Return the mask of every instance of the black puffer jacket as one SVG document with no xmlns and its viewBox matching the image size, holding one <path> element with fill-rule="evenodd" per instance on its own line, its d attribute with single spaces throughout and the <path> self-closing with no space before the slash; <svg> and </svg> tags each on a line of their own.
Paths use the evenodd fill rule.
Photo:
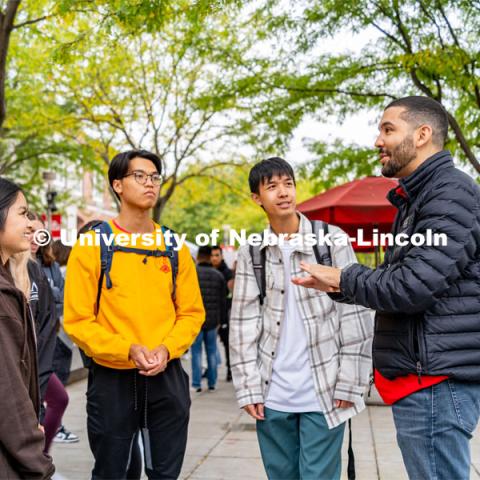
<svg viewBox="0 0 480 480">
<path fill-rule="evenodd" d="M 202 327 L 203 330 L 209 330 L 215 328 L 222 323 L 226 322 L 226 316 L 227 312 L 226 307 L 226 283 L 222 274 L 218 271 L 209 263 L 200 262 L 197 266 L 197 270 L 199 283 L 202 297 L 206 313 L 206 319 Z"/>
<path fill-rule="evenodd" d="M 445 233 L 448 237 L 447 246 L 411 246 L 389 248 L 383 265 L 375 270 L 356 264 L 344 270 L 341 277 L 341 291 L 350 301 L 377 310 L 373 354 L 375 367 L 381 374 L 390 379 L 412 373 L 431 375 L 446 375 L 462 381 L 480 381 L 480 189 L 473 179 L 454 167 L 450 152 L 442 151 L 431 157 L 409 176 L 399 181 L 401 188 L 389 192 L 389 200 L 399 209 L 393 228 L 393 233 L 424 233 L 430 229 L 435 233 Z"/>
</svg>

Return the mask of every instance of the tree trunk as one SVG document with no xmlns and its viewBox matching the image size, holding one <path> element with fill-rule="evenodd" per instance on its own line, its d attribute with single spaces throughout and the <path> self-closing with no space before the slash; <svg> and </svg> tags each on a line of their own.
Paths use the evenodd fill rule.
<svg viewBox="0 0 480 480">
<path fill-rule="evenodd" d="M 156 204 L 153 209 L 153 220 L 158 223 L 160 223 L 161 216 L 169 198 L 169 197 L 164 196 L 159 198 Z"/>
<path fill-rule="evenodd" d="M 22 0 L 9 0 L 7 4 L 5 12 L 0 12 L 0 130 L 6 118 L 6 108 L 5 89 L 7 60 L 10 37 L 13 27 L 16 14 L 21 1 Z"/>
</svg>

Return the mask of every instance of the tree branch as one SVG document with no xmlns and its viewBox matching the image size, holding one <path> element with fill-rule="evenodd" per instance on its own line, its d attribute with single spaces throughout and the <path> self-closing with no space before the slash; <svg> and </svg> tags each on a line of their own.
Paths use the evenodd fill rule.
<svg viewBox="0 0 480 480">
<path fill-rule="evenodd" d="M 34 19 L 28 20 L 18 24 L 13 25 L 12 30 L 22 28 L 22 27 L 38 23 L 43 21 L 56 15 L 47 15 Z"/>
<path fill-rule="evenodd" d="M 480 175 L 480 163 L 471 149 L 466 138 L 465 137 L 460 126 L 454 116 L 447 111 L 449 123 L 455 135 L 455 136 L 467 158 Z"/>
</svg>

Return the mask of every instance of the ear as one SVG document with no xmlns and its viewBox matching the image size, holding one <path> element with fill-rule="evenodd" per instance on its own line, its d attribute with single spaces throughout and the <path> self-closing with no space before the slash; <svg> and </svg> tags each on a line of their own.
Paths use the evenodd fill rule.
<svg viewBox="0 0 480 480">
<path fill-rule="evenodd" d="M 120 195 L 123 193 L 123 184 L 121 180 L 119 179 L 115 179 L 117 180 L 113 180 L 112 185 L 114 192 Z"/>
<path fill-rule="evenodd" d="M 259 195 L 255 193 L 252 193 L 251 196 L 252 199 L 257 205 L 262 206 L 262 203 Z"/>
<path fill-rule="evenodd" d="M 427 124 L 423 125 L 422 125 L 417 129 L 416 136 L 416 146 L 418 147 L 422 147 L 431 142 L 433 133 L 431 126 Z"/>
</svg>

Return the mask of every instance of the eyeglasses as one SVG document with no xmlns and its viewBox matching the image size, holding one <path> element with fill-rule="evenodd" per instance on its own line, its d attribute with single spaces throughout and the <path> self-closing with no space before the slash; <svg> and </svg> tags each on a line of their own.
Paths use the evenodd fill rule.
<svg viewBox="0 0 480 480">
<path fill-rule="evenodd" d="M 132 171 L 134 172 L 124 175 L 124 179 L 126 177 L 133 176 L 136 182 L 142 185 L 144 185 L 147 183 L 147 179 L 150 177 L 151 180 L 153 185 L 158 186 L 161 184 L 162 176 L 158 173 L 148 174 L 142 171 Z"/>
</svg>

